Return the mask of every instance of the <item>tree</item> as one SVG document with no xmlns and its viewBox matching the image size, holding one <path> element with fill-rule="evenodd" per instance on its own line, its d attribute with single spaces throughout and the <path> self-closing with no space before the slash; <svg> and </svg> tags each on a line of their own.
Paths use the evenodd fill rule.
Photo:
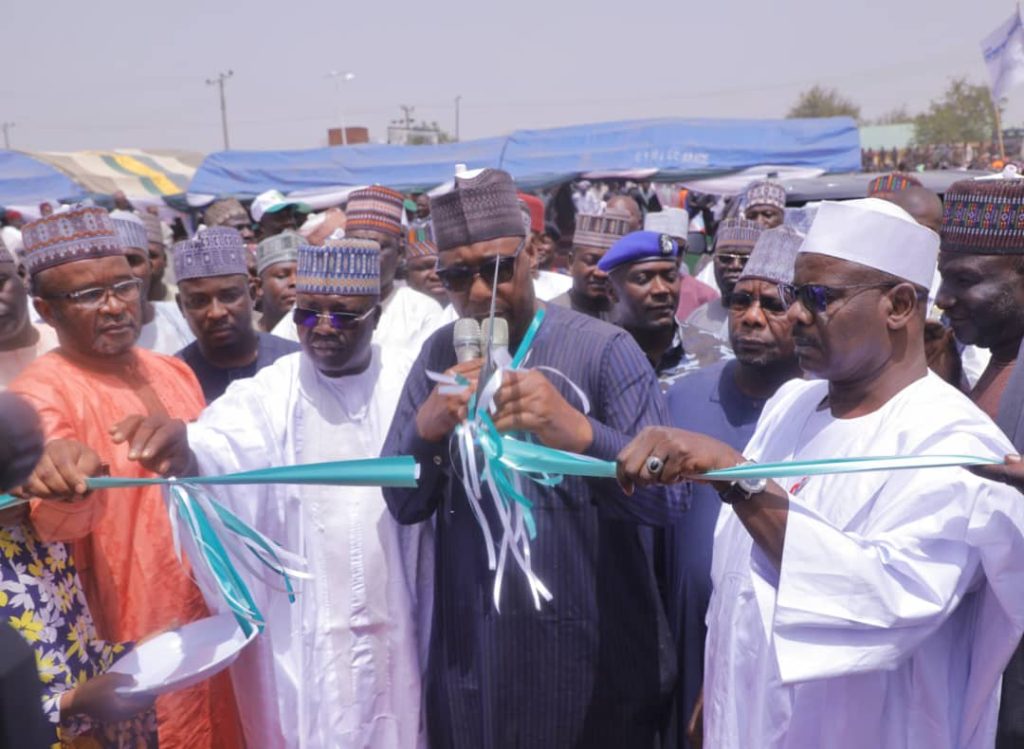
<svg viewBox="0 0 1024 749">
<path fill-rule="evenodd" d="M 989 90 L 986 86 L 969 83 L 965 78 L 951 79 L 949 86 L 941 98 L 932 100 L 928 111 L 915 117 L 915 142 L 922 145 L 989 141 L 995 138 L 995 122 Z"/>
<path fill-rule="evenodd" d="M 787 118 L 813 118 L 839 116 L 848 116 L 860 120 L 860 107 L 851 100 L 844 97 L 834 88 L 826 88 L 816 85 L 800 94 L 796 103 L 787 114 Z"/>
<path fill-rule="evenodd" d="M 874 120 L 873 124 L 878 125 L 889 125 L 909 123 L 915 121 L 915 116 L 911 115 L 906 105 L 903 104 L 884 114 Z"/>
</svg>

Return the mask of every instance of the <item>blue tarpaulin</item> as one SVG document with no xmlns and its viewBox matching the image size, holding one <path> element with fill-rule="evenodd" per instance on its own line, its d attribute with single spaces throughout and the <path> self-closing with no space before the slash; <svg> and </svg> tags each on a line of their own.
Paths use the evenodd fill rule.
<svg viewBox="0 0 1024 749">
<path fill-rule="evenodd" d="M 857 171 L 861 165 L 858 129 L 852 118 L 757 120 L 662 119 L 605 123 L 539 130 L 522 130 L 505 137 L 431 146 L 362 145 L 295 151 L 226 151 L 209 155 L 194 176 L 188 191 L 195 194 L 253 196 L 271 188 L 287 192 L 380 183 L 399 189 L 430 188 L 452 178 L 455 164 L 465 164 L 468 168 L 495 167 L 506 169 L 523 186 L 553 182 L 591 171 L 654 169 L 669 175 L 715 174 L 763 164 L 816 167 L 830 172 Z"/>
<path fill-rule="evenodd" d="M 83 191 L 70 179 L 57 169 L 20 152 L 0 149 L 0 205 L 29 205 L 39 201 L 80 197 Z"/>
</svg>

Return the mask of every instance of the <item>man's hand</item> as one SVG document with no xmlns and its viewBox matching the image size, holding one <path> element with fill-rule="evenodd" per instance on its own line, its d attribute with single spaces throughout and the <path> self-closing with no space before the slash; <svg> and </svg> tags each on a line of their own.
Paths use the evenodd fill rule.
<svg viewBox="0 0 1024 749">
<path fill-rule="evenodd" d="M 732 467 L 744 461 L 742 454 L 730 446 L 705 435 L 667 427 L 647 427 L 624 448 L 617 458 L 617 474 L 619 482 L 626 494 L 631 494 L 636 485 L 644 486 L 656 483 L 669 484 L 698 476 L 708 471 Z M 655 474 L 650 471 L 648 464 L 649 458 L 656 458 L 662 462 L 661 470 Z M 723 489 L 729 482 L 715 482 L 723 484 Z"/>
<path fill-rule="evenodd" d="M 153 706 L 154 697 L 145 695 L 125 695 L 115 691 L 118 687 L 132 685 L 133 678 L 125 674 L 113 673 L 105 673 L 84 682 L 72 690 L 62 695 L 60 707 L 62 717 L 77 714 L 85 714 L 103 723 L 112 723 L 130 718 Z"/>
<path fill-rule="evenodd" d="M 448 375 L 460 375 L 471 383 L 463 392 L 456 394 L 443 394 L 439 392 L 441 385 L 437 385 L 420 407 L 416 417 L 417 432 L 421 439 L 433 443 L 440 442 L 462 421 L 467 417 L 469 400 L 475 392 L 483 362 L 480 358 L 456 365 L 447 371 Z"/>
<path fill-rule="evenodd" d="M 495 425 L 500 432 L 523 431 L 535 434 L 542 443 L 549 447 L 582 454 L 593 443 L 593 429 L 586 416 L 567 402 L 542 372 L 536 370 L 510 371 L 503 372 L 502 384 L 494 399 L 497 410 L 493 417 Z"/>
<path fill-rule="evenodd" d="M 1024 492 L 1024 459 L 1019 455 L 1007 455 L 1003 464 L 970 466 L 969 471 L 983 478 L 1007 484 L 1015 488 L 1019 491 Z"/>
<path fill-rule="evenodd" d="M 44 448 L 42 457 L 26 483 L 13 492 L 19 496 L 53 500 L 70 500 L 82 498 L 88 490 L 86 479 L 100 474 L 103 467 L 101 459 L 92 449 L 77 441 L 60 439 L 48 442 Z"/>
<path fill-rule="evenodd" d="M 195 458 L 188 444 L 186 424 L 182 421 L 165 416 L 151 416 L 133 415 L 124 419 L 109 429 L 114 444 L 129 443 L 129 459 L 137 461 L 146 469 L 163 476 L 187 476 L 195 473 Z"/>
</svg>

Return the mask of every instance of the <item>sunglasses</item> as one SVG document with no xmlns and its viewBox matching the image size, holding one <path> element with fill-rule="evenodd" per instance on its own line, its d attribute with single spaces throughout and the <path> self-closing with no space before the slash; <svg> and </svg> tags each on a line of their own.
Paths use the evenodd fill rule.
<svg viewBox="0 0 1024 749">
<path fill-rule="evenodd" d="M 861 284 L 842 286 L 830 286 L 818 284 L 806 284 L 798 286 L 785 284 L 780 287 L 784 301 L 787 307 L 798 301 L 808 310 L 815 313 L 824 313 L 830 304 L 846 296 L 855 296 L 846 292 L 854 291 L 858 293 L 871 289 L 885 289 L 894 288 L 896 284 L 888 283 L 877 283 L 873 284 Z"/>
<path fill-rule="evenodd" d="M 331 328 L 335 330 L 351 329 L 357 326 L 369 317 L 377 307 L 372 307 L 363 313 L 343 312 L 324 312 L 296 307 L 293 311 L 293 319 L 296 325 L 310 329 L 315 328 L 321 319 L 327 321 Z"/>
<path fill-rule="evenodd" d="M 756 303 L 765 313 L 776 315 L 784 315 L 789 307 L 781 297 L 757 296 L 749 292 L 741 291 L 734 291 L 728 298 L 727 305 L 731 311 L 744 312 Z"/>
<path fill-rule="evenodd" d="M 730 266 L 737 265 L 741 268 L 745 266 L 749 258 L 749 254 L 720 253 L 716 253 L 714 256 L 715 261 L 724 266 Z"/>
<path fill-rule="evenodd" d="M 457 265 L 445 268 L 438 267 L 436 272 L 444 288 L 450 291 L 458 293 L 467 292 L 478 276 L 491 287 L 496 281 L 499 285 L 511 282 L 514 276 L 516 262 L 525 244 L 525 238 L 512 255 L 500 255 L 485 259 L 475 267 L 466 265 Z"/>
</svg>

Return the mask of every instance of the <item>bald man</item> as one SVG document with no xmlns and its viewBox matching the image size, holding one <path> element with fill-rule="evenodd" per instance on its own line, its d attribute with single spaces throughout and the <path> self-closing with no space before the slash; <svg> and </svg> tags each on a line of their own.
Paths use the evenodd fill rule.
<svg viewBox="0 0 1024 749">
<path fill-rule="evenodd" d="M 920 224 L 938 233 L 941 225 L 943 213 L 943 206 L 941 198 L 934 192 L 922 186 L 913 185 L 899 192 L 880 194 L 876 196 L 899 206 L 905 210 Z"/>
</svg>

